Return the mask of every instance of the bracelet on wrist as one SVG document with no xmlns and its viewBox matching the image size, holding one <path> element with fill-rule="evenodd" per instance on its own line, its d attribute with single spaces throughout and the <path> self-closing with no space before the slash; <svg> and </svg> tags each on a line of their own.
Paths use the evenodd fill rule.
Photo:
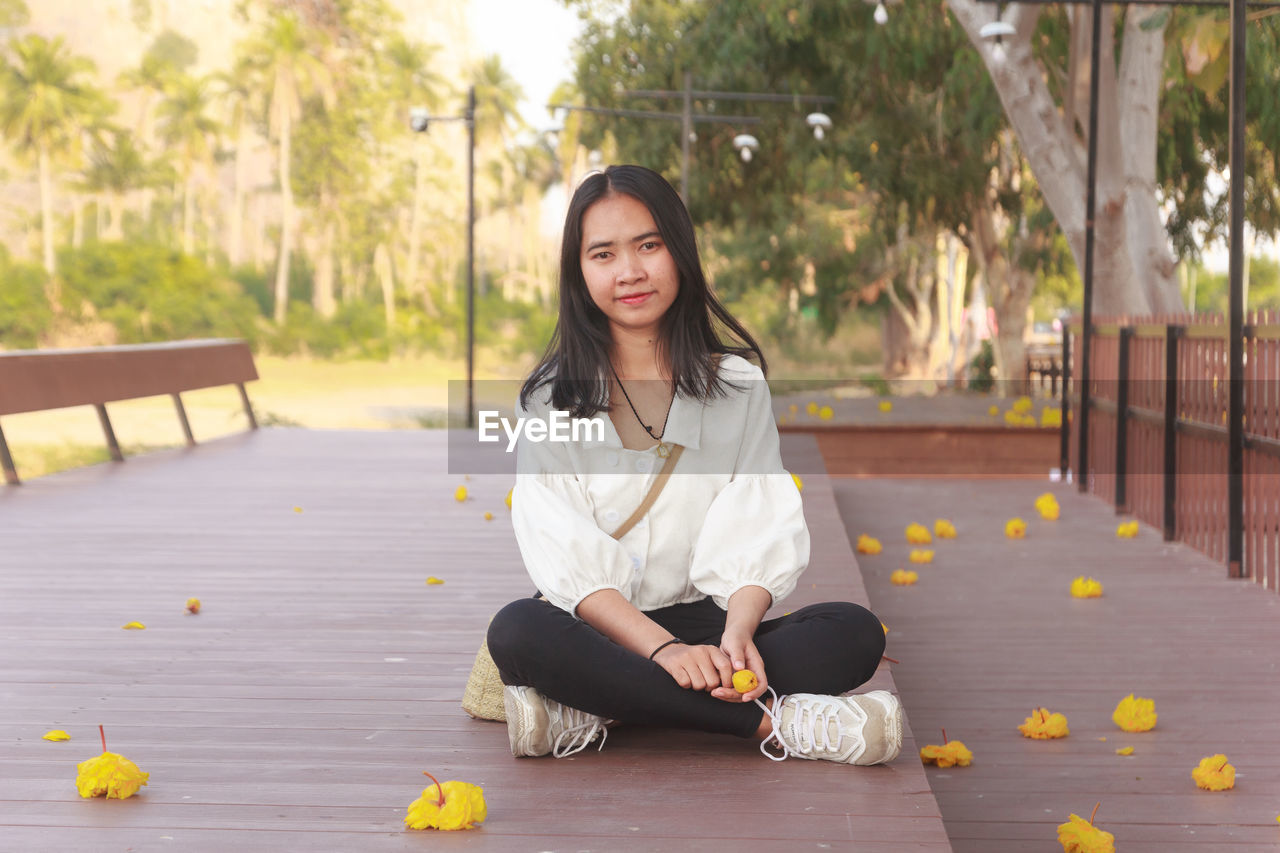
<svg viewBox="0 0 1280 853">
<path fill-rule="evenodd" d="M 653 660 L 658 652 L 667 647 L 674 644 L 684 644 L 684 641 L 678 638 L 674 638 L 657 646 L 649 656 L 649 660 Z"/>
</svg>

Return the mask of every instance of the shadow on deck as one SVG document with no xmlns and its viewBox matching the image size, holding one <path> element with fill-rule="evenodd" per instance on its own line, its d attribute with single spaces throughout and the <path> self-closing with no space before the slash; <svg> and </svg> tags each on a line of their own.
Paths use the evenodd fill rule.
<svg viewBox="0 0 1280 853">
<path fill-rule="evenodd" d="M 949 850 L 939 811 L 909 738 L 899 759 L 889 767 L 853 768 L 806 761 L 769 762 L 747 741 L 640 729 L 616 729 L 604 749 L 563 760 L 514 760 L 502 726 L 470 720 L 457 705 L 480 638 L 491 612 L 528 589 L 503 502 L 509 478 L 474 477 L 465 504 L 452 499 L 460 478 L 446 474 L 444 435 L 425 432 L 333 432 L 273 429 L 57 475 L 0 491 L 0 708 L 0 850 L 92 849 L 214 851 L 475 849 L 480 850 L 699 850 L 856 849 L 860 851 Z M 806 476 L 805 503 L 814 537 L 813 563 L 786 608 L 832 598 L 867 601 L 827 477 Z M 422 836 L 402 830 L 404 810 L 426 784 L 422 771 L 484 785 L 491 815 L 480 831 Z M 74 790 L 76 763 L 97 754 L 100 722 L 110 746 L 151 774 L 149 787 L 127 801 L 82 800 Z M 812 439 L 787 437 L 786 456 L 813 466 L 817 451 Z M 71 733 L 70 743 L 45 742 L 40 735 L 58 727 Z M 886 665 L 869 687 L 896 689 Z M 194 595 L 205 605 L 198 616 L 185 615 L 182 604 Z M 120 630 L 132 619 L 146 624 L 146 631 Z"/>
</svg>

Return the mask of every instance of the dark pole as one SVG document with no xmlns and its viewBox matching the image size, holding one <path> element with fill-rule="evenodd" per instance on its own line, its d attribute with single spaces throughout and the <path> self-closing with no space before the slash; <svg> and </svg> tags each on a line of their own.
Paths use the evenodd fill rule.
<svg viewBox="0 0 1280 853">
<path fill-rule="evenodd" d="M 1079 425 L 1078 442 L 1078 491 L 1085 492 L 1088 487 L 1088 433 L 1090 409 L 1091 353 L 1094 256 L 1094 223 L 1096 204 L 1096 182 L 1101 25 L 1101 0 L 1092 0 L 1092 27 L 1086 204 L 1082 326 L 1080 358 L 1080 404 L 1077 420 Z"/>
<path fill-rule="evenodd" d="M 686 71 L 683 76 L 682 109 L 681 119 L 682 125 L 681 146 L 682 150 L 680 194 L 686 206 L 688 206 L 689 171 L 691 138 L 693 127 L 692 104 L 692 77 L 691 72 Z"/>
<path fill-rule="evenodd" d="M 475 88 L 473 84 L 468 91 L 468 102 L 465 118 L 468 130 L 468 144 L 467 167 L 468 176 L 467 217 L 467 327 L 466 360 L 467 382 L 466 407 L 466 425 L 468 429 L 474 428 L 474 331 L 475 327 L 474 292 L 474 230 L 475 226 L 474 197 L 475 112 L 476 104 Z"/>
<path fill-rule="evenodd" d="M 1245 89 L 1246 3 L 1242 0 L 1230 0 L 1230 159 L 1230 189 L 1229 286 L 1230 292 L 1229 325 L 1228 476 L 1228 573 L 1231 578 L 1244 577 L 1243 554 L 1243 326 L 1245 309 L 1243 286 L 1244 188 L 1246 172 L 1245 153 Z"/>
</svg>

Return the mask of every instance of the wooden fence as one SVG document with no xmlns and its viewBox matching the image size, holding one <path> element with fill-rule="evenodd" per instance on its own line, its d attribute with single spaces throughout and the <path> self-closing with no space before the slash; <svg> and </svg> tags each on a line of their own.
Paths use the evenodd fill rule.
<svg viewBox="0 0 1280 853">
<path fill-rule="evenodd" d="M 1162 530 L 1166 540 L 1180 540 L 1225 564 L 1228 560 L 1228 326 L 1221 315 L 1167 315 L 1101 318 L 1093 326 L 1086 464 L 1080 465 L 1078 424 L 1081 326 L 1078 319 L 1064 330 L 1070 363 L 1065 404 L 1072 414 L 1063 420 L 1064 460 L 1089 491 L 1112 502 L 1118 510 Z M 1246 318 L 1244 348 L 1242 575 L 1269 589 L 1280 590 L 1280 312 L 1255 312 Z"/>
</svg>

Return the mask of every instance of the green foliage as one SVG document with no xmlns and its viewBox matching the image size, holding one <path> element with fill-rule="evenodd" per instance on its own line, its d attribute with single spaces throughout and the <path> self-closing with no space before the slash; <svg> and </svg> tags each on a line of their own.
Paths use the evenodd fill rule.
<svg viewBox="0 0 1280 853">
<path fill-rule="evenodd" d="M 81 320 L 96 318 L 112 323 L 122 344 L 204 337 L 230 336 L 254 341 L 257 335 L 257 311 L 254 302 L 231 280 L 216 273 L 197 257 L 189 256 L 160 245 L 140 243 L 95 243 L 78 250 L 64 250 L 59 258 L 65 304 L 72 319 Z"/>
<path fill-rule="evenodd" d="M 170 28 L 157 35 L 143 57 L 167 66 L 176 72 L 186 72 L 197 62 L 199 55 L 198 44 Z"/>
<path fill-rule="evenodd" d="M 38 345 L 40 335 L 48 328 L 53 316 L 44 288 L 47 275 L 36 265 L 12 261 L 7 249 L 0 245 L 0 327 L 0 349 L 18 349 L 33 348 Z"/>
<path fill-rule="evenodd" d="M 25 0 L 0 0 L 0 28 L 16 28 L 24 26 L 29 22 L 30 12 Z"/>
<path fill-rule="evenodd" d="M 968 387 L 972 390 L 980 392 L 987 392 L 993 390 L 995 383 L 994 371 L 995 365 L 995 360 L 992 342 L 989 338 L 982 341 L 978 352 L 969 363 L 969 380 Z"/>
<path fill-rule="evenodd" d="M 1249 311 L 1269 309 L 1280 309 L 1280 262 L 1273 258 L 1257 256 L 1250 258 L 1247 288 L 1247 307 Z M 1195 277 L 1194 310 L 1198 312 L 1219 313 L 1225 315 L 1229 309 L 1229 277 L 1227 272 L 1211 272 L 1199 265 L 1190 273 Z"/>
</svg>

